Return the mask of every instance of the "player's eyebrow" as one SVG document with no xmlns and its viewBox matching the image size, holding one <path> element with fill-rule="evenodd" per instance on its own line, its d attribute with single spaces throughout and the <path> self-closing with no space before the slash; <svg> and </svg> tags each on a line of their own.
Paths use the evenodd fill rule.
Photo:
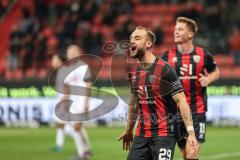
<svg viewBox="0 0 240 160">
<path fill-rule="evenodd" d="M 141 38 L 141 36 L 135 36 L 135 38 Z"/>
<path fill-rule="evenodd" d="M 137 37 L 138 39 L 142 37 L 138 35 L 134 36 L 131 35 L 130 38 L 130 40 L 134 38 L 136 39 Z"/>
<path fill-rule="evenodd" d="M 135 36 L 130 38 L 139 39 L 142 37 L 138 35 Z"/>
</svg>

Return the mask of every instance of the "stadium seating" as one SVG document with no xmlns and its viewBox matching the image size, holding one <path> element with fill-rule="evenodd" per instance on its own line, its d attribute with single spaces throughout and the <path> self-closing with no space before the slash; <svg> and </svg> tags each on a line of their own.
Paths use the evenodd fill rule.
<svg viewBox="0 0 240 160">
<path fill-rule="evenodd" d="M 14 6 L 4 20 L 0 25 L 1 34 L 0 41 L 1 45 L 0 49 L 2 52 L 0 55 L 0 75 L 7 79 L 11 79 L 32 78 L 37 75 L 40 79 L 47 76 L 47 73 L 50 67 L 50 59 L 51 55 L 55 52 L 54 48 L 56 48 L 58 42 L 54 34 L 55 31 L 54 28 L 45 28 L 44 33 L 48 39 L 47 43 L 49 54 L 45 63 L 45 68 L 42 67 L 24 70 L 18 69 L 15 71 L 11 71 L 6 68 L 7 64 L 6 60 L 8 55 L 9 37 L 11 30 L 11 26 L 13 26 L 21 16 L 21 7 L 23 6 L 28 7 L 30 11 L 34 13 L 34 3 L 37 3 L 32 0 L 24 1 L 26 0 L 16 0 Z M 156 55 L 161 56 L 165 50 L 170 47 L 174 46 L 173 39 L 173 35 L 175 20 L 175 15 L 186 8 L 185 4 L 142 4 L 135 1 L 133 11 L 131 17 L 136 25 L 141 25 L 152 29 L 152 23 L 154 20 L 159 21 L 162 30 L 164 34 L 164 38 L 162 44 L 155 46 L 154 50 L 153 50 Z M 114 25 L 110 26 L 102 24 L 103 15 L 107 11 L 110 6 L 110 1 L 105 1 L 104 5 L 100 7 L 97 15 L 92 21 L 92 28 L 97 27 L 104 38 L 104 42 L 110 41 L 114 41 L 114 33 L 117 28 L 121 27 L 128 17 L 127 15 L 119 15 L 115 17 L 115 21 Z M 233 57 L 230 54 L 225 56 L 221 55 L 215 55 L 215 58 L 221 70 L 222 78 L 227 78 L 231 77 L 236 78 L 240 78 L 240 68 L 235 65 Z M 111 65 L 111 61 L 109 57 L 115 53 L 108 53 L 102 52 L 101 56 L 104 60 L 105 63 L 103 69 L 100 74 L 100 79 L 107 79 L 109 76 L 109 68 Z M 192 6 L 197 10 L 203 11 L 203 6 L 197 3 Z M 54 3 L 64 4 L 63 1 L 58 1 L 58 0 Z M 62 19 L 57 19 L 58 23 L 61 24 Z M 117 73 L 115 76 L 117 77 Z"/>
</svg>

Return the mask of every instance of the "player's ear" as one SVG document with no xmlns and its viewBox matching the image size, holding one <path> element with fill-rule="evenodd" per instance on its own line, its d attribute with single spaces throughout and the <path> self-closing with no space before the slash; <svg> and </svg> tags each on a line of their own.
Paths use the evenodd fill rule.
<svg viewBox="0 0 240 160">
<path fill-rule="evenodd" d="M 151 41 L 147 41 L 146 44 L 146 48 L 151 48 L 153 44 Z"/>
<path fill-rule="evenodd" d="M 194 37 L 194 33 L 192 32 L 188 32 L 188 36 L 189 38 L 193 38 Z"/>
</svg>

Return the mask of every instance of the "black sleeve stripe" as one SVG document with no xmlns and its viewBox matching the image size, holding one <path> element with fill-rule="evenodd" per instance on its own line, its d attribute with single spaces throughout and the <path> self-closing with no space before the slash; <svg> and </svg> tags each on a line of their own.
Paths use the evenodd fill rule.
<svg viewBox="0 0 240 160">
<path fill-rule="evenodd" d="M 216 62 L 215 62 L 213 57 L 211 53 L 207 50 L 204 49 L 204 65 L 207 70 L 210 74 L 212 72 L 216 69 L 217 65 L 216 67 Z"/>
<path fill-rule="evenodd" d="M 176 94 L 181 92 L 185 90 L 183 89 L 181 89 L 173 93 L 171 93 L 171 96 L 177 95 Z"/>
</svg>

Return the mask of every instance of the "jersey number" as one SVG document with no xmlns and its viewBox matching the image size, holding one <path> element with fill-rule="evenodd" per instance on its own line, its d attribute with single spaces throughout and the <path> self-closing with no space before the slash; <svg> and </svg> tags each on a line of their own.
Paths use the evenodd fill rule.
<svg viewBox="0 0 240 160">
<path fill-rule="evenodd" d="M 192 68 L 193 68 L 192 64 L 183 64 L 182 68 L 181 66 L 180 69 L 180 73 L 182 76 L 186 73 L 187 73 L 191 76 L 193 73 L 192 72 Z"/>
<path fill-rule="evenodd" d="M 149 98 L 148 93 L 147 87 L 145 86 L 139 86 L 138 95 L 139 93 L 138 97 L 139 95 L 139 98 L 144 95 L 147 97 L 145 98 Z"/>
<path fill-rule="evenodd" d="M 169 149 L 161 148 L 159 154 L 159 160 L 171 160 L 171 150 Z"/>
</svg>

